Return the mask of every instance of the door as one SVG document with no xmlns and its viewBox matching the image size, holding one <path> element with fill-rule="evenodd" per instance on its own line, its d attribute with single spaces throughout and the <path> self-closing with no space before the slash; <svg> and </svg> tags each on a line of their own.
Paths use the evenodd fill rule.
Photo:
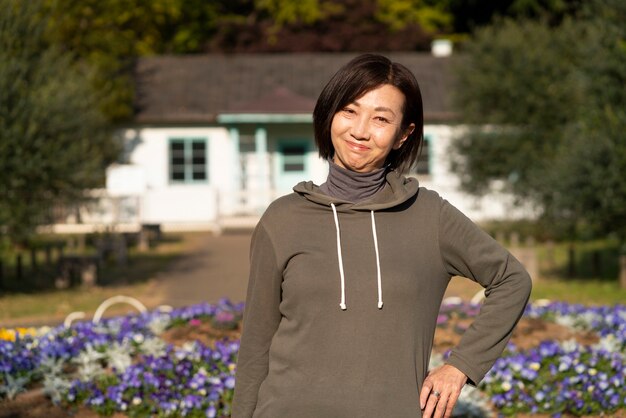
<svg viewBox="0 0 626 418">
<path fill-rule="evenodd" d="M 308 155 L 311 145 L 311 141 L 304 139 L 280 139 L 277 143 L 276 155 L 274 169 L 275 188 L 280 195 L 286 194 L 291 192 L 293 187 L 300 181 L 310 180 Z"/>
</svg>

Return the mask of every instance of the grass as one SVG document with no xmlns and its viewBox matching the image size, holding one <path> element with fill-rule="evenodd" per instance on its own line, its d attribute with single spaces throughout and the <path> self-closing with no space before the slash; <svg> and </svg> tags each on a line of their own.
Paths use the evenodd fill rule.
<svg viewBox="0 0 626 418">
<path fill-rule="evenodd" d="M 155 290 L 153 281 L 125 286 L 95 287 L 87 291 L 78 288 L 30 294 L 19 293 L 0 298 L 0 327 L 36 325 L 51 325 L 61 323 L 68 314 L 78 311 L 87 313 L 87 317 L 91 317 L 99 305 L 108 298 L 119 294 L 130 295 L 137 298 L 149 308 L 157 306 L 161 297 Z M 119 306 L 107 310 L 107 314 L 122 314 L 134 310 L 128 306 Z"/>
<path fill-rule="evenodd" d="M 626 303 L 626 289 L 620 287 L 618 280 L 619 271 L 618 267 L 619 245 L 618 241 L 605 240 L 599 241 L 578 242 L 574 247 L 575 253 L 573 277 L 568 277 L 570 273 L 568 255 L 569 243 L 548 244 L 542 243 L 535 245 L 539 268 L 539 276 L 534 279 L 531 300 L 545 299 L 590 305 Z M 468 300 L 481 290 L 480 286 L 466 279 L 453 279 L 448 289 L 447 296 L 458 296 L 464 299 Z"/>
<path fill-rule="evenodd" d="M 534 282 L 531 300 L 546 299 L 562 301 L 573 303 L 579 303 L 587 305 L 605 305 L 622 304 L 626 303 L 626 289 L 620 288 L 617 282 L 613 282 L 602 279 L 576 279 L 572 280 L 556 279 L 545 279 Z"/>
<path fill-rule="evenodd" d="M 534 283 L 532 299 L 547 299 L 586 304 L 613 304 L 626 302 L 626 289 L 620 287 L 618 279 L 619 273 L 619 242 L 615 240 L 596 240 L 575 243 L 572 247 L 569 243 L 548 244 L 544 243 L 537 245 L 537 254 L 540 272 L 540 278 Z M 568 252 L 573 249 L 574 259 L 570 263 Z"/>
<path fill-rule="evenodd" d="M 61 290 L 51 289 L 50 286 L 33 289 L 23 285 L 0 296 L 0 327 L 60 323 L 70 313 L 78 311 L 87 313 L 87 317 L 91 316 L 102 302 L 108 298 L 119 294 L 134 296 L 150 309 L 159 305 L 163 299 L 155 276 L 172 262 L 192 247 L 199 234 L 190 234 L 165 235 L 163 240 L 144 254 L 133 250 L 129 251 L 127 265 L 119 266 L 113 261 L 107 262 L 99 272 L 99 285 L 86 289 L 77 287 Z M 134 310 L 128 305 L 117 305 L 107 310 L 107 314 L 120 314 Z M 43 279 L 39 278 L 30 280 L 34 286 Z M 49 275 L 47 280 L 51 282 Z"/>
</svg>

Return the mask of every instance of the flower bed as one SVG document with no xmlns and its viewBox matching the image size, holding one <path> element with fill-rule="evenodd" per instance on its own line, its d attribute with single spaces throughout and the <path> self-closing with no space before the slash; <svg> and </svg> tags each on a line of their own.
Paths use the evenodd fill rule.
<svg viewBox="0 0 626 418">
<path fill-rule="evenodd" d="M 214 305 L 204 304 L 166 312 L 158 311 L 107 319 L 98 324 L 87 322 L 44 330 L 0 330 L 0 411 L 15 411 L 20 400 L 28 396 L 20 392 L 41 392 L 51 400 L 50 407 L 60 411 L 75 410 L 81 415 L 161 416 L 228 417 L 232 398 L 242 305 L 223 300 Z M 626 306 L 589 307 L 559 303 L 529 306 L 503 357 L 499 359 L 478 388 L 465 388 L 455 411 L 456 416 L 475 417 L 492 415 L 494 408 L 500 414 L 596 415 L 622 413 L 626 405 Z M 433 364 L 443 361 L 448 349 L 455 345 L 479 310 L 477 306 L 462 303 L 442 305 L 438 321 Z M 54 417 L 53 409 L 48 409 L 39 416 Z"/>
</svg>

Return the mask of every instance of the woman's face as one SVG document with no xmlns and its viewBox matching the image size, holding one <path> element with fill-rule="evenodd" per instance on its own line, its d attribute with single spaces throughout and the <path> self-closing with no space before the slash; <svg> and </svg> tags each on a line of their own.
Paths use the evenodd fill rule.
<svg viewBox="0 0 626 418">
<path fill-rule="evenodd" d="M 405 97 L 403 93 L 394 86 L 385 84 L 373 89 L 346 106 L 334 115 L 331 125 L 331 139 L 335 151 L 334 162 L 341 167 L 358 172 L 369 172 L 382 167 L 388 155 L 392 149 L 399 149 L 415 127 L 413 123 L 402 133 L 401 126 Z"/>
</svg>

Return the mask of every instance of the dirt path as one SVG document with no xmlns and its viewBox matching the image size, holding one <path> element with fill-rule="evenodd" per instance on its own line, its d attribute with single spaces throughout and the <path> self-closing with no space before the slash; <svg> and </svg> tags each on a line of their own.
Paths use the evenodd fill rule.
<svg viewBox="0 0 626 418">
<path fill-rule="evenodd" d="M 189 254 L 182 257 L 156 276 L 155 291 L 163 296 L 162 303 L 176 307 L 184 306 L 204 302 L 215 302 L 223 297 L 227 297 L 233 301 L 243 301 L 245 297 L 249 266 L 249 248 L 251 237 L 251 232 L 238 232 L 216 236 L 209 234 L 200 234 L 193 238 Z"/>
</svg>

